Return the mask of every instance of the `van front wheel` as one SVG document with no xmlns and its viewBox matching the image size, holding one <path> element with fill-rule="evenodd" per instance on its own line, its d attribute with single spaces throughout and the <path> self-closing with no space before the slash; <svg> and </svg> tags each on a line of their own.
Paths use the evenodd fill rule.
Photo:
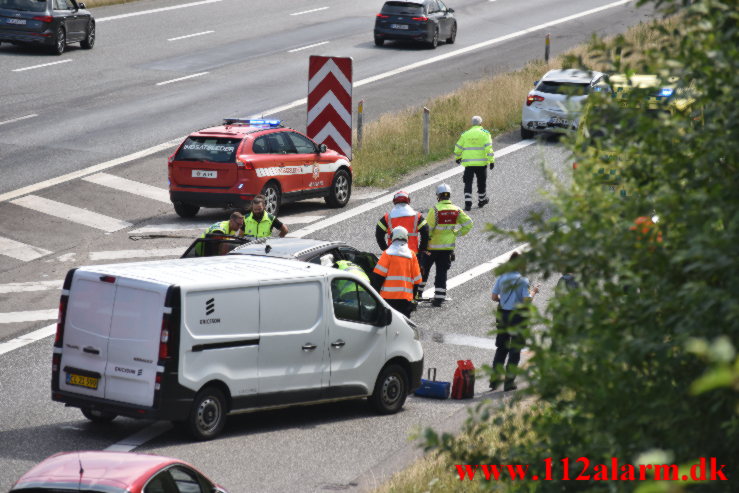
<svg viewBox="0 0 739 493">
<path fill-rule="evenodd" d="M 81 410 L 84 416 L 89 420 L 94 423 L 101 424 L 107 424 L 113 421 L 117 416 L 116 414 L 95 410 L 88 408 L 82 408 Z"/>
<path fill-rule="evenodd" d="M 380 373 L 376 382 L 373 394 L 369 398 L 369 402 L 378 414 L 393 414 L 398 412 L 403 406 L 408 393 L 408 377 L 405 371 L 401 366 L 393 364 L 386 367 Z"/>
<path fill-rule="evenodd" d="M 221 391 L 213 387 L 204 389 L 198 393 L 194 401 L 188 420 L 188 426 L 190 434 L 197 440 L 208 440 L 214 438 L 221 432 L 225 425 L 226 415 L 226 403 L 224 395 Z"/>
</svg>

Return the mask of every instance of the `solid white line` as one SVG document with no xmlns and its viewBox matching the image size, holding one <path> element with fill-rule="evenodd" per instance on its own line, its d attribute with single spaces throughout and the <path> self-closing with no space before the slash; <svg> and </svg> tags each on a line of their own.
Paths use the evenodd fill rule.
<svg viewBox="0 0 739 493">
<path fill-rule="evenodd" d="M 300 224 L 311 223 L 323 219 L 326 215 L 305 215 L 303 216 L 289 216 L 281 217 L 280 220 L 282 223 L 290 225 L 295 224 Z"/>
<path fill-rule="evenodd" d="M 203 72 L 199 73 L 193 74 L 190 75 L 162 82 L 156 83 L 156 86 L 160 86 L 193 78 L 208 74 L 210 72 Z"/>
<path fill-rule="evenodd" d="M 0 237 L 0 255 L 2 255 L 17 259 L 25 262 L 37 259 L 53 252 L 4 237 Z"/>
<path fill-rule="evenodd" d="M 53 62 L 22 68 L 11 70 L 14 72 L 21 72 L 49 66 L 56 65 L 73 61 L 72 59 L 67 59 L 65 60 L 64 60 Z"/>
<path fill-rule="evenodd" d="M 58 315 L 58 309 L 53 309 L 49 310 L 44 310 L 28 311 L 14 312 L 0 313 L 0 324 L 7 323 L 16 323 L 37 321 L 44 320 L 50 320 L 57 319 Z"/>
<path fill-rule="evenodd" d="M 81 208 L 33 195 L 28 195 L 12 201 L 11 203 L 39 212 L 80 224 L 108 232 L 112 232 L 132 226 L 130 223 Z"/>
<path fill-rule="evenodd" d="M 365 191 L 357 192 L 356 190 L 352 190 L 351 198 L 355 200 L 363 200 L 373 198 L 383 194 L 387 194 L 387 190 L 373 191 Z"/>
<path fill-rule="evenodd" d="M 328 9 L 330 7 L 320 7 L 322 8 L 318 8 L 310 10 L 294 13 L 288 14 L 291 16 L 295 16 L 304 14 L 311 13 Z"/>
<path fill-rule="evenodd" d="M 392 199 L 394 192 L 382 196 L 346 211 L 332 216 L 320 221 L 290 233 L 290 237 L 303 237 L 319 230 L 333 225 L 378 207 L 385 207 Z M 453 176 L 463 173 L 464 167 L 460 166 L 456 166 L 449 170 L 438 174 L 404 188 L 409 193 L 424 188 L 445 180 Z M 529 139 L 517 143 L 495 152 L 497 158 L 504 156 L 535 143 L 535 140 Z"/>
<path fill-rule="evenodd" d="M 144 15 L 163 12 L 178 9 L 219 2 L 223 0 L 202 0 L 204 1 L 193 2 L 191 3 L 153 9 L 135 12 L 106 17 L 96 19 L 97 23 Z"/>
<path fill-rule="evenodd" d="M 173 232 L 195 230 L 204 230 L 213 224 L 211 221 L 206 223 L 179 223 L 157 224 L 150 225 L 134 230 L 129 231 L 129 235 L 140 234 L 147 234 L 155 232 Z"/>
<path fill-rule="evenodd" d="M 98 173 L 83 178 L 83 180 L 103 186 L 126 192 L 161 202 L 166 203 L 171 203 L 168 190 L 105 173 Z"/>
<path fill-rule="evenodd" d="M 160 249 L 136 250 L 99 251 L 97 252 L 90 252 L 89 255 L 90 260 L 94 261 L 105 260 L 116 260 L 134 258 L 168 257 L 180 257 L 184 252 L 184 248 L 162 248 Z"/>
<path fill-rule="evenodd" d="M 156 437 L 168 431 L 174 427 L 169 421 L 158 421 L 126 438 L 104 449 L 106 451 L 125 452 L 129 452 Z"/>
<path fill-rule="evenodd" d="M 53 335 L 56 333 L 56 323 L 53 324 L 5 342 L 0 344 L 0 355 L 2 355 L 34 342 L 38 341 Z"/>
<path fill-rule="evenodd" d="M 324 45 L 329 43 L 329 41 L 323 41 L 325 42 L 321 42 L 305 46 L 300 48 L 289 50 L 287 52 L 292 53 L 308 49 L 319 46 Z"/>
<path fill-rule="evenodd" d="M 492 339 L 460 334 L 443 334 L 441 343 L 474 347 L 488 349 L 496 349 L 495 341 Z"/>
<path fill-rule="evenodd" d="M 37 114 L 32 114 L 24 116 L 13 119 L 0 122 L 0 125 L 3 125 L 31 118 L 36 117 L 39 115 Z"/>
<path fill-rule="evenodd" d="M 569 21 L 618 6 L 634 1 L 632 0 L 620 0 L 615 2 L 583 12 L 565 17 L 516 32 L 473 45 L 408 65 L 386 72 L 354 82 L 353 87 L 358 87 L 406 72 L 427 65 L 441 61 L 498 43 L 528 34 L 532 32 L 550 27 L 554 25 Z M 262 112 L 254 115 L 250 118 L 259 118 L 273 115 L 306 104 L 308 98 L 303 98 Z"/>
<path fill-rule="evenodd" d="M 214 32 L 215 31 L 211 30 L 209 31 L 201 32 L 188 35 L 181 36 L 172 38 L 169 38 L 168 41 L 172 41 L 190 38 L 207 34 L 214 33 Z"/>
<path fill-rule="evenodd" d="M 58 280 L 42 281 L 15 283 L 0 284 L 0 294 L 14 293 L 23 292 L 40 291 L 54 289 L 61 289 L 63 285 L 63 280 Z"/>
</svg>

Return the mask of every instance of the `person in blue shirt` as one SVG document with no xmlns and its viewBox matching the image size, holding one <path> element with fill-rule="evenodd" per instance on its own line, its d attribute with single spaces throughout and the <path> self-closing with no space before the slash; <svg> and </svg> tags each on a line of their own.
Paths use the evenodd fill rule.
<svg viewBox="0 0 739 493">
<path fill-rule="evenodd" d="M 508 359 L 505 374 L 504 391 L 515 390 L 515 369 L 519 364 L 521 350 L 525 342 L 523 335 L 516 331 L 511 332 L 507 331 L 522 323 L 524 318 L 518 309 L 521 304 L 530 302 L 539 290 L 538 285 L 529 291 L 529 280 L 516 271 L 510 271 L 497 278 L 492 289 L 492 300 L 499 303 L 496 318 L 498 333 L 496 337 L 496 350 L 493 361 L 493 372 L 490 383 L 490 390 L 496 390 L 500 384 L 500 376 L 503 372 L 502 369 Z M 513 252 L 509 260 L 512 261 L 519 256 L 519 252 Z"/>
</svg>

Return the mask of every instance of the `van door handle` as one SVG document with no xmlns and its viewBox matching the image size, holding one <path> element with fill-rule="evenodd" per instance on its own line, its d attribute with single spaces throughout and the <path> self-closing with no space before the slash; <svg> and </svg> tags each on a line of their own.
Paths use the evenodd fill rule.
<svg viewBox="0 0 739 493">
<path fill-rule="evenodd" d="M 336 341 L 332 343 L 331 342 L 331 346 L 335 348 L 339 348 L 343 347 L 346 343 L 342 340 L 340 339 Z"/>
<path fill-rule="evenodd" d="M 88 346 L 83 348 L 83 352 L 98 355 L 100 354 L 100 350 L 96 348 Z"/>
<path fill-rule="evenodd" d="M 307 343 L 302 346 L 302 350 L 306 352 L 315 350 L 317 347 L 317 346 L 311 343 Z"/>
</svg>

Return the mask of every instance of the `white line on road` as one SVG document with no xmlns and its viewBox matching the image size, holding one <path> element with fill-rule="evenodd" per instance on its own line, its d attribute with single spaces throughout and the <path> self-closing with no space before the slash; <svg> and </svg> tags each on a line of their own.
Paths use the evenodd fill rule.
<svg viewBox="0 0 739 493">
<path fill-rule="evenodd" d="M 2 255 L 17 259 L 25 262 L 37 259 L 53 252 L 4 237 L 0 237 L 0 255 Z"/>
<path fill-rule="evenodd" d="M 82 178 L 83 180 L 103 186 L 126 192 L 154 200 L 165 203 L 171 203 L 168 190 L 128 179 L 105 173 L 99 173 Z"/>
<path fill-rule="evenodd" d="M 295 16 L 304 14 L 311 13 L 328 9 L 329 7 L 325 6 L 327 7 L 322 7 L 309 10 L 288 14 L 291 16 Z"/>
<path fill-rule="evenodd" d="M 12 119 L 0 122 L 0 125 L 3 125 L 20 121 L 38 116 L 38 114 L 31 114 L 29 115 L 28 115 Z"/>
<path fill-rule="evenodd" d="M 297 215 L 295 216 L 289 216 L 281 217 L 280 220 L 282 223 L 291 225 L 292 224 L 300 224 L 311 223 L 323 219 L 326 215 L 305 215 L 301 216 Z"/>
<path fill-rule="evenodd" d="M 9 323 L 17 323 L 57 319 L 58 315 L 58 309 L 51 309 L 47 310 L 26 311 L 16 312 L 0 313 L 0 324 Z"/>
<path fill-rule="evenodd" d="M 190 38 L 204 35 L 216 32 L 212 30 L 208 30 L 210 31 L 206 31 L 177 37 L 167 39 L 169 40 L 167 41 L 173 41 Z"/>
<path fill-rule="evenodd" d="M 16 283 L 0 284 L 0 294 L 24 292 L 40 291 L 54 289 L 61 289 L 63 285 L 63 280 L 59 280 L 41 281 Z"/>
<path fill-rule="evenodd" d="M 129 231 L 129 235 L 142 234 L 149 234 L 155 232 L 172 232 L 196 230 L 204 230 L 213 224 L 211 221 L 206 223 L 178 223 L 156 224 L 149 225 L 138 229 Z"/>
<path fill-rule="evenodd" d="M 174 427 L 169 421 L 158 421 L 126 438 L 104 449 L 106 451 L 125 452 L 129 452 L 142 445 L 152 439 L 168 431 Z"/>
<path fill-rule="evenodd" d="M 327 44 L 330 42 L 328 41 L 323 41 L 325 42 L 321 42 L 313 44 L 298 48 L 290 50 L 287 51 L 290 53 L 292 53 L 308 49 Z"/>
<path fill-rule="evenodd" d="M 210 72 L 203 72 L 199 73 L 193 74 L 190 75 L 157 83 L 156 82 L 156 86 L 161 86 L 176 82 L 177 82 L 193 78 L 208 74 Z"/>
<path fill-rule="evenodd" d="M 10 203 L 20 206 L 39 212 L 80 224 L 108 232 L 112 232 L 132 226 L 132 224 L 127 222 L 74 206 L 33 195 L 28 195 L 12 201 Z"/>
<path fill-rule="evenodd" d="M 21 68 L 12 70 L 14 72 L 21 72 L 49 66 L 56 65 L 73 61 L 72 59 L 68 59 L 64 60 L 53 62 L 38 65 Z"/>
<path fill-rule="evenodd" d="M 95 19 L 97 23 L 114 20 L 150 14 L 158 13 L 178 9 L 219 2 L 223 0 L 204 0 L 201 1 L 178 5 L 147 10 L 99 18 Z"/>
<path fill-rule="evenodd" d="M 184 252 L 184 248 L 162 248 L 160 249 L 132 250 L 102 251 L 90 252 L 89 257 L 91 261 L 108 260 L 116 260 L 134 258 L 170 257 L 180 257 Z"/>
<path fill-rule="evenodd" d="M 56 323 L 23 335 L 0 344 L 0 356 L 24 346 L 43 339 L 55 334 L 56 330 Z"/>
</svg>

